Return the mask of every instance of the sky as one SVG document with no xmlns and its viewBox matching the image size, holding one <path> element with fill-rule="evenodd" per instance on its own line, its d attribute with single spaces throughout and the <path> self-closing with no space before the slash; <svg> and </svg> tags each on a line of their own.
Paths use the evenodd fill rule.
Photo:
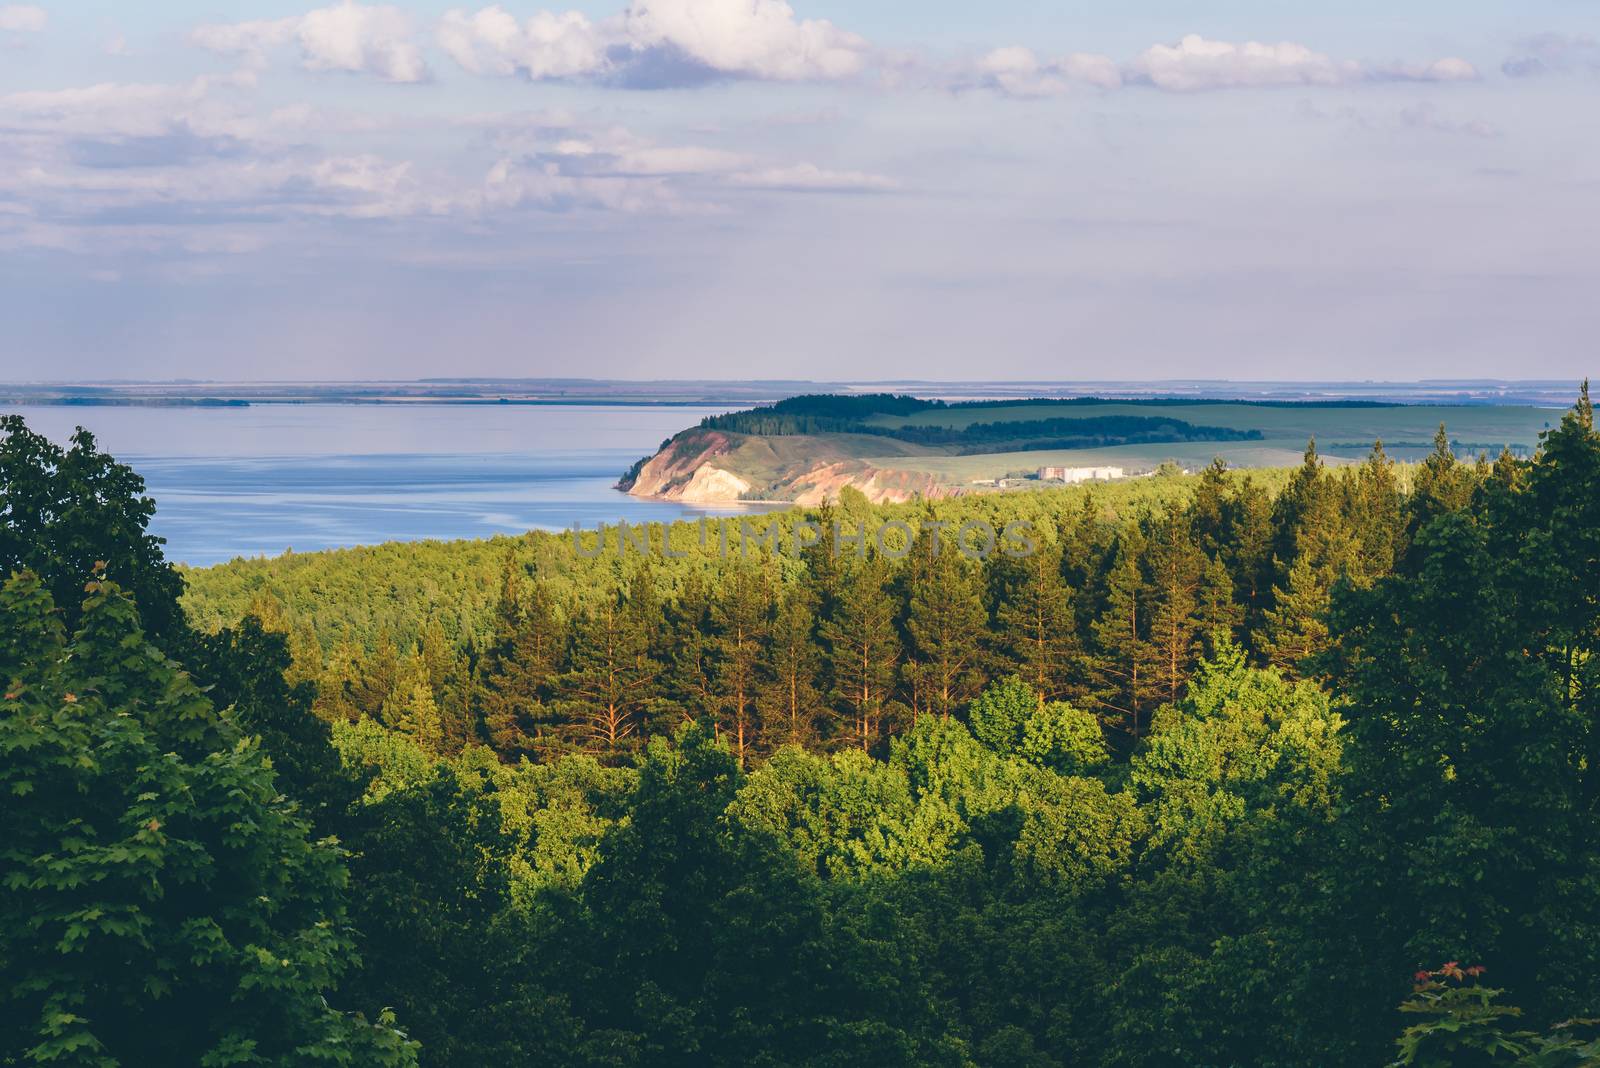
<svg viewBox="0 0 1600 1068">
<path fill-rule="evenodd" d="M 1119 0 L 1117 4 L 1059 0 L 623 0 L 377 3 L 307 0 L 0 0 L 0 379 L 383 379 L 456 376 L 869 380 L 1578 378 L 1600 369 L 1600 5 L 1590 0 Z"/>
</svg>

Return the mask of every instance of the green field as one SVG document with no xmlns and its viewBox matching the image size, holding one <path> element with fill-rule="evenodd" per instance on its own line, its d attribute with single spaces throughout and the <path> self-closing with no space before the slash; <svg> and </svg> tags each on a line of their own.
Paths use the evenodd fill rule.
<svg viewBox="0 0 1600 1068">
<path fill-rule="evenodd" d="M 962 427 L 978 422 L 1026 421 L 1052 415 L 1114 416 L 1165 415 L 1197 424 L 1263 432 L 1263 440 L 1243 442 L 1190 442 L 1125 445 L 1091 449 L 988 453 L 977 455 L 871 455 L 864 459 L 886 469 L 926 472 L 957 482 L 996 478 L 1045 466 L 1120 466 L 1133 473 L 1151 470 L 1168 459 L 1193 470 L 1219 456 L 1238 467 L 1283 467 L 1298 463 L 1309 438 L 1315 437 L 1320 451 L 1331 463 L 1360 460 L 1378 439 L 1397 460 L 1418 460 L 1427 453 L 1442 422 L 1459 454 L 1497 453 L 1503 445 L 1525 454 L 1537 447 L 1540 434 L 1559 419 L 1559 410 L 1516 406 L 1445 406 L 1427 405 L 1379 407 L 1225 404 L 1172 404 L 1112 403 L 1074 408 L 1021 404 L 1008 406 L 923 412 L 905 416 L 874 415 L 868 422 L 886 426 L 927 425 Z"/>
<path fill-rule="evenodd" d="M 1130 416 L 1164 415 L 1199 425 L 1260 430 L 1266 438 L 1292 438 L 1302 442 L 1311 435 L 1332 440 L 1430 441 L 1441 422 L 1455 439 L 1474 442 L 1534 445 L 1538 433 L 1559 419 L 1560 410 L 1517 406 L 1469 406 L 1401 405 L 1384 407 L 1238 404 L 1220 403 L 1156 405 L 1132 402 L 1066 407 L 1026 404 L 921 412 L 903 416 L 877 415 L 864 421 L 883 426 L 929 425 L 963 427 L 973 423 L 1030 420 L 1049 417 Z"/>
<path fill-rule="evenodd" d="M 1199 469 L 1220 455 L 1234 467 L 1263 468 L 1285 468 L 1301 463 L 1305 443 L 1295 446 L 1287 441 L 1213 442 L 1130 445 L 1095 449 L 1012 452 L 956 456 L 942 455 L 870 456 L 864 462 L 886 470 L 930 473 L 948 481 L 964 483 L 976 480 L 1000 478 L 1020 472 L 1032 472 L 1041 467 L 1120 466 L 1130 474 L 1152 470 L 1168 459 L 1189 470 Z M 1336 466 L 1342 457 L 1329 456 L 1324 459 Z"/>
</svg>

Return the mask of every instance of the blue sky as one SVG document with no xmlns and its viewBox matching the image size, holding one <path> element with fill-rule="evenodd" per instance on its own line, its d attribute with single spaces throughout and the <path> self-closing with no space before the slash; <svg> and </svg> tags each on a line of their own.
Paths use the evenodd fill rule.
<svg viewBox="0 0 1600 1068">
<path fill-rule="evenodd" d="M 1259 378 L 1576 377 L 1593 371 L 1600 267 L 1600 12 L 1592 2 L 1308 2 L 1133 0 L 1124 3 L 649 0 L 568 3 L 126 2 L 0 3 L 0 378 L 398 378 L 455 374 L 832 378 Z"/>
</svg>

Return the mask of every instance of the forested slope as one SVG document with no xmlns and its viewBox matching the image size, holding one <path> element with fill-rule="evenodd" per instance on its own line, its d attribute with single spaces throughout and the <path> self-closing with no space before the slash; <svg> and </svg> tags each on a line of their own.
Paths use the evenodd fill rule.
<svg viewBox="0 0 1600 1068">
<path fill-rule="evenodd" d="M 674 556 L 606 551 L 551 535 L 244 562 L 187 577 L 194 629 L 181 623 L 154 544 L 126 537 L 83 564 L 93 540 L 144 528 L 138 503 L 108 515 L 58 504 L 83 490 L 112 503 L 138 491 L 137 480 L 91 455 L 53 458 L 12 423 L 0 459 L 10 507 L 5 566 L 24 572 L 5 590 L 7 703 L 0 724 L 14 871 L 0 887 L 6 1062 L 149 1064 L 161 1045 L 218 1063 L 300 1064 L 344 1041 L 371 1050 L 335 1063 L 901 1066 L 1593 1064 L 1600 977 L 1600 678 L 1600 441 L 1586 394 L 1531 460 L 1457 461 L 1447 441 L 1404 479 L 1382 454 L 1334 472 L 1316 457 L 1272 480 L 1212 468 L 1197 478 L 876 509 L 848 496 L 836 510 L 766 517 L 799 551 L 737 553 L 738 525 L 672 530 Z M 314 897 L 274 920 L 251 911 L 273 897 L 274 864 L 235 865 L 224 882 L 187 878 L 196 858 L 232 856 L 212 811 L 233 797 L 232 826 L 271 827 L 271 845 L 249 855 L 315 857 Z M 136 729 L 180 742 L 182 768 L 213 769 L 217 790 L 194 792 L 198 769 L 143 783 L 110 765 L 72 760 Z M 190 863 L 128 881 L 52 882 L 59 855 L 116 865 L 77 832 L 92 797 L 100 834 L 141 859 L 159 846 Z M 955 552 L 965 521 L 1028 523 L 1033 551 Z M 260 1011 L 244 961 L 279 961 L 272 1012 Z M 865 554 L 840 533 L 904 522 Z M 153 1003 L 170 1023 L 160 1039 L 128 1024 Z M 145 635 L 121 584 L 166 623 Z M 312 833 L 336 833 L 347 854 L 307 853 Z M 284 931 L 328 931 L 284 953 Z M 93 582 L 82 608 L 67 601 L 88 568 Z M 150 930 L 177 932 L 152 954 L 141 941 Z"/>
</svg>

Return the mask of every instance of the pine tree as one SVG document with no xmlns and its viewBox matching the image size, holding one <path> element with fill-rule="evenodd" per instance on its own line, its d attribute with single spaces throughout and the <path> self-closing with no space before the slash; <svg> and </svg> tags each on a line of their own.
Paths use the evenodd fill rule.
<svg viewBox="0 0 1600 1068">
<path fill-rule="evenodd" d="M 1229 506 L 1232 495 L 1232 485 L 1226 461 L 1217 456 L 1201 473 L 1195 488 L 1195 494 L 1189 508 L 1190 526 L 1195 542 L 1206 555 L 1216 558 L 1229 540 Z"/>
<path fill-rule="evenodd" d="M 1323 584 L 1307 559 L 1299 559 L 1290 570 L 1287 586 L 1274 589 L 1275 607 L 1265 612 L 1265 628 L 1257 638 L 1257 645 L 1268 662 L 1282 669 L 1291 678 L 1300 678 L 1305 660 L 1324 651 L 1328 644 L 1328 627 L 1326 619 L 1330 601 L 1329 589 Z"/>
<path fill-rule="evenodd" d="M 1341 489 L 1322 463 L 1313 438 L 1307 445 L 1304 462 L 1273 506 L 1273 548 L 1277 571 L 1275 582 L 1281 585 L 1296 562 L 1304 558 L 1327 586 L 1349 573 L 1355 565 L 1358 549 L 1343 509 Z"/>
<path fill-rule="evenodd" d="M 1208 649 L 1214 654 L 1216 647 L 1216 638 L 1220 636 L 1236 642 L 1245 618 L 1245 608 L 1235 598 L 1235 587 L 1233 577 L 1220 559 L 1209 559 L 1201 580 L 1199 597 L 1198 620 Z"/>
<path fill-rule="evenodd" d="M 439 619 L 434 616 L 429 618 L 419 641 L 419 653 L 426 668 L 430 687 L 438 705 L 441 722 L 443 754 L 456 755 L 475 740 L 476 725 L 473 707 L 475 691 L 467 658 L 452 648 Z"/>
<path fill-rule="evenodd" d="M 1142 736 L 1148 724 L 1149 707 L 1160 692 L 1160 655 L 1149 639 L 1150 595 L 1138 564 L 1145 545 L 1136 528 L 1129 528 L 1118 538 L 1114 562 L 1108 576 L 1105 608 L 1091 627 L 1096 646 L 1094 662 L 1096 680 L 1095 695 L 1107 723 L 1135 738 Z"/>
<path fill-rule="evenodd" d="M 524 587 L 519 569 L 509 559 L 496 615 L 495 629 L 479 665 L 473 691 L 484 733 L 497 753 L 511 762 L 523 754 L 560 752 L 564 747 L 566 731 L 546 702 L 566 643 L 565 629 L 550 591 L 543 582 L 534 582 L 530 590 Z"/>
<path fill-rule="evenodd" d="M 752 565 L 738 564 L 729 569 L 712 612 L 712 621 L 716 634 L 716 676 L 722 724 L 726 726 L 733 752 L 741 768 L 748 767 L 751 752 L 758 744 L 758 665 L 767 630 L 771 595 L 766 576 Z"/>
<path fill-rule="evenodd" d="M 1061 558 L 1061 573 L 1069 589 L 1074 592 L 1073 600 L 1078 619 L 1080 633 L 1084 632 L 1098 611 L 1099 596 L 1104 592 L 1095 586 L 1103 576 L 1104 560 L 1111 547 L 1108 525 L 1103 522 L 1093 494 L 1085 494 L 1077 515 L 1071 521 L 1063 523 L 1060 534 Z"/>
<path fill-rule="evenodd" d="M 1227 503 L 1227 535 L 1220 557 L 1234 580 L 1237 600 L 1243 611 L 1242 627 L 1247 635 L 1259 626 L 1263 613 L 1271 604 L 1271 591 L 1274 579 L 1272 501 L 1266 491 L 1252 478 L 1245 476 Z"/>
<path fill-rule="evenodd" d="M 1150 640 L 1159 660 L 1159 689 L 1164 700 L 1176 702 L 1189 676 L 1196 653 L 1196 636 L 1199 623 L 1199 600 L 1206 564 L 1205 556 L 1191 540 L 1186 514 L 1174 510 L 1156 525 L 1149 543 L 1149 566 L 1152 578 L 1152 611 L 1150 617 Z"/>
<path fill-rule="evenodd" d="M 1347 481 L 1347 513 L 1359 550 L 1358 565 L 1354 575 L 1365 585 L 1390 573 L 1403 548 L 1405 535 L 1405 522 L 1402 510 L 1402 497 L 1393 464 L 1384 450 L 1382 442 L 1378 441 L 1353 478 Z"/>
<path fill-rule="evenodd" d="M 400 655 L 391 631 L 386 628 L 381 633 L 374 649 L 369 653 L 361 657 L 350 691 L 352 701 L 361 714 L 378 719 L 382 707 L 394 690 L 398 679 Z"/>
<path fill-rule="evenodd" d="M 763 685 L 759 699 L 763 718 L 767 725 L 769 747 L 785 744 L 814 747 L 821 741 L 828 708 L 817 684 L 821 655 L 816 639 L 812 592 L 797 583 L 781 597 L 775 607 L 762 660 Z"/>
<path fill-rule="evenodd" d="M 395 684 L 381 708 L 377 718 L 384 726 L 407 735 L 429 754 L 440 757 L 445 751 L 445 735 L 443 719 L 429 678 L 426 661 L 419 653 L 413 652 L 401 661 Z"/>
<path fill-rule="evenodd" d="M 683 721 L 692 721 L 712 714 L 717 707 L 717 688 L 715 684 L 715 652 L 712 620 L 713 592 L 699 571 L 692 571 L 685 577 L 681 590 L 665 612 L 668 653 L 664 663 L 668 665 L 663 688 L 666 699 L 680 710 Z"/>
<path fill-rule="evenodd" d="M 1426 457 L 1415 475 L 1412 493 L 1407 502 L 1407 536 L 1412 537 L 1438 515 L 1459 511 L 1467 506 L 1474 488 L 1474 479 L 1469 469 L 1459 463 L 1450 443 L 1445 425 L 1441 423 L 1435 436 L 1433 451 Z"/>
<path fill-rule="evenodd" d="M 842 585 L 837 617 L 823 624 L 822 634 L 827 646 L 835 699 L 850 711 L 853 742 L 863 750 L 870 750 L 879 737 L 888 708 L 895 667 L 901 652 L 895 625 L 895 609 L 887 590 L 888 576 L 884 560 L 876 554 L 853 570 L 848 581 Z"/>
<path fill-rule="evenodd" d="M 945 719 L 980 691 L 983 682 L 979 664 L 988 619 L 976 574 L 952 544 L 937 545 L 932 537 L 925 533 L 918 538 L 911 558 L 909 600 L 906 627 L 910 640 L 911 664 L 925 685 L 926 708 Z"/>
<path fill-rule="evenodd" d="M 1072 604 L 1072 595 L 1061 573 L 1062 560 L 1060 545 L 1049 543 L 1040 545 L 1035 552 L 1019 561 L 998 605 L 999 641 L 1011 665 L 1036 691 L 1040 706 L 1049 701 L 1082 694 L 1085 688 L 1082 676 L 1082 649 Z"/>
<path fill-rule="evenodd" d="M 354 721 L 367 713 L 357 702 L 357 688 L 362 675 L 364 656 L 361 649 L 351 640 L 345 639 L 338 642 L 330 651 L 317 682 L 317 694 L 313 707 L 319 717 L 329 722 Z"/>
<path fill-rule="evenodd" d="M 580 615 L 572 640 L 571 669 L 556 680 L 565 705 L 571 713 L 580 743 L 588 752 L 615 760 L 635 750 L 642 741 L 655 705 L 659 665 L 648 656 L 648 634 L 644 620 L 630 609 L 625 592 L 617 591 L 588 606 Z"/>
<path fill-rule="evenodd" d="M 818 508 L 812 519 L 817 528 L 818 540 L 802 550 L 801 557 L 805 567 L 805 582 L 811 593 L 817 616 L 823 619 L 831 618 L 836 610 L 846 576 L 844 555 L 841 551 L 837 526 L 842 520 L 840 512 L 830 501 Z"/>
</svg>

